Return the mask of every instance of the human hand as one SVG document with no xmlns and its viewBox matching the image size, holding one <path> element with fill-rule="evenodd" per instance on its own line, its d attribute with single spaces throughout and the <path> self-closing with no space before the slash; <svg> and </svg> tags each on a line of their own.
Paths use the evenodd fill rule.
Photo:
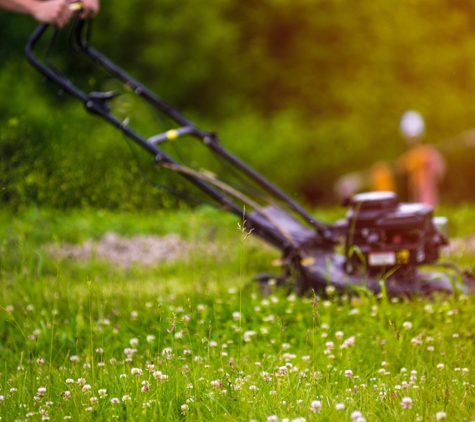
<svg viewBox="0 0 475 422">
<path fill-rule="evenodd" d="M 68 3 L 63 0 L 49 0 L 47 1 L 36 1 L 32 2 L 33 7 L 31 13 L 34 18 L 41 23 L 45 23 L 53 25 L 59 28 L 64 27 L 69 21 L 73 15 L 72 11 L 69 8 Z"/>
<path fill-rule="evenodd" d="M 82 6 L 82 11 L 77 15 L 82 19 L 92 18 L 96 16 L 99 11 L 100 7 L 100 5 L 99 0 L 81 0 Z"/>
</svg>

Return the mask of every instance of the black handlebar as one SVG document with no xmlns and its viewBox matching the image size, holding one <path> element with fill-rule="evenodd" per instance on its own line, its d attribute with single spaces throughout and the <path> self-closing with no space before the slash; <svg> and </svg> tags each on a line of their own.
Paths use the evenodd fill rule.
<svg viewBox="0 0 475 422">
<path fill-rule="evenodd" d="M 175 109 L 157 96 L 145 86 L 136 80 L 102 54 L 90 46 L 88 40 L 83 34 L 85 26 L 85 21 L 77 18 L 72 27 L 72 39 L 75 49 L 108 73 L 113 77 L 123 82 L 146 101 L 186 129 L 181 131 L 199 139 L 215 153 L 227 160 L 232 165 L 244 173 L 268 192 L 285 203 L 317 230 L 322 240 L 333 242 L 333 237 L 330 228 L 316 220 L 303 208 L 290 197 L 236 157 L 223 148 L 215 134 L 202 131 Z M 134 131 L 125 123 L 110 113 L 107 102 L 111 97 L 110 93 L 85 93 L 76 86 L 62 73 L 56 69 L 47 66 L 35 56 L 34 52 L 40 39 L 44 36 L 48 28 L 47 24 L 39 25 L 30 38 L 25 49 L 26 56 L 31 65 L 47 78 L 58 86 L 64 91 L 81 100 L 89 112 L 100 116 L 119 129 L 126 135 L 162 162 L 180 165 L 176 161 L 169 157 L 157 146 L 157 142 L 149 142 Z M 238 216 L 242 216 L 242 209 L 224 195 L 205 182 L 189 175 L 183 175 L 189 180 L 214 199 Z M 279 247 L 288 247 L 286 240 L 260 226 L 260 235 Z M 253 224 L 252 217 L 248 215 L 249 222 Z M 52 40 L 55 40 L 56 28 Z M 254 222 L 254 226 L 259 226 L 258 222 Z"/>
</svg>

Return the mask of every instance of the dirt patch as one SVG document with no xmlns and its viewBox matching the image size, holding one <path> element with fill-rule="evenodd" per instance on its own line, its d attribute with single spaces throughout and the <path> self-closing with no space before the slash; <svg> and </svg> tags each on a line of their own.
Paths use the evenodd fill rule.
<svg viewBox="0 0 475 422">
<path fill-rule="evenodd" d="M 460 238 L 454 239 L 450 241 L 449 249 L 449 253 L 452 254 L 475 253 L 475 235 L 473 234 L 464 238 Z"/>
<path fill-rule="evenodd" d="M 107 232 L 100 241 L 96 241 L 88 240 L 81 245 L 65 244 L 60 246 L 52 245 L 48 246 L 48 251 L 55 256 L 63 258 L 68 258 L 80 261 L 90 260 L 94 257 L 106 260 L 119 266 L 125 269 L 129 268 L 136 263 L 145 266 L 153 266 L 160 262 L 169 262 L 188 255 L 191 245 L 187 242 L 183 241 L 178 235 L 171 234 L 163 237 L 155 236 L 138 236 L 130 238 L 124 238 L 112 232 Z"/>
</svg>

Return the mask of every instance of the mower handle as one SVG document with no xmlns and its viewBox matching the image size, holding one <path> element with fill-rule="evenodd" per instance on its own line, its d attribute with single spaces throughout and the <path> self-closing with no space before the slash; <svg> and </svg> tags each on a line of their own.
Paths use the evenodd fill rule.
<svg viewBox="0 0 475 422">
<path fill-rule="evenodd" d="M 65 91 L 86 103 L 88 96 L 69 81 L 63 74 L 55 72 L 43 64 L 34 54 L 34 50 L 38 42 L 42 37 L 48 28 L 49 24 L 40 24 L 35 30 L 25 46 L 25 54 L 29 63 L 48 79 L 52 81 Z"/>
<path fill-rule="evenodd" d="M 130 76 L 122 69 L 98 51 L 89 46 L 87 39 L 81 35 L 86 21 L 78 18 L 73 27 L 73 36 L 77 49 L 81 52 L 99 67 L 102 68 L 112 76 L 133 88 L 135 93 L 162 111 L 177 123 L 187 128 L 190 134 L 202 140 L 209 148 L 229 162 L 234 167 L 239 169 L 273 195 L 286 203 L 292 209 L 314 227 L 325 242 L 335 243 L 331 229 L 314 218 L 294 200 L 258 173 L 225 149 L 221 144 L 215 134 L 201 131 L 177 110 L 159 98 L 145 86 Z M 34 51 L 38 42 L 44 35 L 49 25 L 41 24 L 36 29 L 28 41 L 25 50 L 26 57 L 32 66 L 64 91 L 81 100 L 88 111 L 103 118 L 120 130 L 128 137 L 141 146 L 156 158 L 160 157 L 160 161 L 177 164 L 172 158 L 163 153 L 153 142 L 149 142 L 140 136 L 126 124 L 110 113 L 107 103 L 107 99 L 95 92 L 87 94 L 82 91 L 67 79 L 65 75 L 53 68 L 49 68 L 35 56 Z M 217 191 L 205 182 L 189 175 L 183 176 L 190 181 L 222 205 L 237 215 L 242 216 L 242 209 L 234 203 L 229 201 L 222 193 Z M 268 232 L 264 227 L 260 227 L 263 236 L 279 247 L 283 248 L 287 246 L 285 240 L 275 239 L 272 233 L 263 233 Z M 252 224 L 253 218 L 249 214 L 248 218 Z M 255 227 L 261 226 L 257 221 Z"/>
</svg>

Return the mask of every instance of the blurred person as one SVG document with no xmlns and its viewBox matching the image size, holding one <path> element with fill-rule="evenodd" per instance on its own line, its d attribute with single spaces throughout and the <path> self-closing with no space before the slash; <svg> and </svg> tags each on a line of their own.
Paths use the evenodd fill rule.
<svg viewBox="0 0 475 422">
<path fill-rule="evenodd" d="M 394 175 L 393 170 L 390 165 L 386 162 L 382 161 L 378 161 L 371 166 L 369 170 L 369 186 L 372 191 L 391 191 L 396 193 L 397 189 L 396 185 L 396 181 Z"/>
<path fill-rule="evenodd" d="M 434 207 L 438 205 L 439 201 L 438 190 L 438 182 L 442 179 L 445 174 L 445 161 L 442 156 L 436 148 L 430 145 L 422 143 L 422 138 L 425 128 L 424 120 L 418 112 L 410 110 L 403 114 L 400 123 L 400 130 L 408 145 L 409 149 L 398 158 L 396 164 L 397 170 L 407 176 L 408 192 L 410 201 L 424 203 Z"/>
<path fill-rule="evenodd" d="M 361 190 L 380 191 L 388 191 L 397 192 L 396 182 L 391 164 L 383 161 L 376 161 L 369 169 L 346 174 L 338 178 L 334 185 L 334 193 L 341 199 L 350 198 Z"/>
<path fill-rule="evenodd" d="M 29 15 L 39 22 L 53 25 L 59 28 L 63 27 L 73 18 L 74 12 L 69 8 L 70 2 L 63 0 L 47 0 L 43 1 L 35 0 L 0 0 L 0 9 L 16 13 Z M 99 0 L 82 0 L 82 9 L 77 15 L 83 19 L 95 17 L 99 10 Z"/>
</svg>

